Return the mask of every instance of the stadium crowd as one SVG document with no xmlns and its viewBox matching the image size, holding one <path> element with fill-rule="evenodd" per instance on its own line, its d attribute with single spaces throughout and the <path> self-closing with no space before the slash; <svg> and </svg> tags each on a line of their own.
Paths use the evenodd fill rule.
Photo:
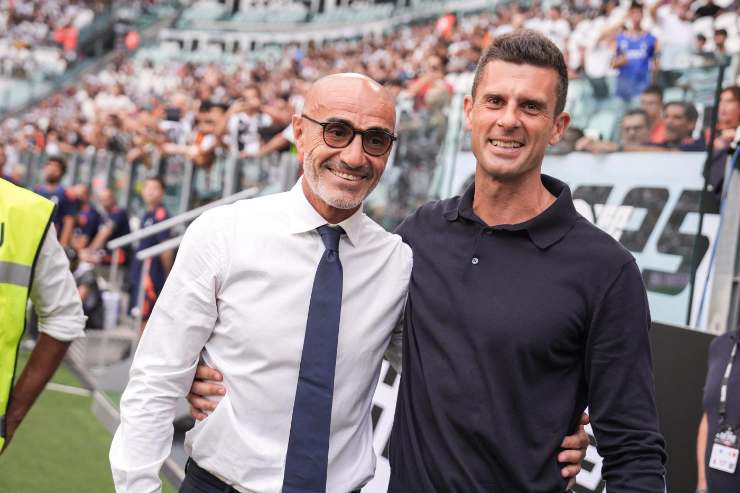
<svg viewBox="0 0 740 493">
<path fill-rule="evenodd" d="M 110 0 L 42 0 L 25 1 L 9 0 L 1 0 L 0 5 L 0 59 L 0 74 L 20 78 L 25 78 L 40 71 L 52 74 L 57 74 L 65 71 L 68 65 L 76 59 L 77 45 L 80 30 L 92 22 L 96 14 L 110 6 Z"/>
<path fill-rule="evenodd" d="M 116 262 L 130 263 L 131 252 L 125 259 L 113 259 L 104 242 L 129 232 L 127 212 L 118 207 L 111 189 L 96 190 L 92 202 L 86 184 L 61 187 L 60 180 L 68 164 L 64 159 L 92 148 L 123 156 L 127 164 L 143 165 L 156 175 L 157 159 L 190 159 L 197 166 L 209 170 L 220 152 L 234 153 L 244 160 L 291 149 L 290 115 L 300 112 L 308 85 L 320 76 L 337 72 L 362 72 L 390 87 L 400 104 L 419 119 L 443 124 L 453 91 L 454 75 L 471 72 L 486 45 L 495 37 L 520 27 L 538 30 L 550 37 L 565 52 L 571 78 L 588 80 L 594 100 L 611 98 L 622 103 L 614 110 L 623 113 L 615 141 L 589 136 L 575 126 L 557 152 L 581 151 L 602 152 L 653 150 L 678 151 L 705 150 L 710 135 L 692 102 L 663 101 L 663 90 L 673 85 L 688 67 L 717 63 L 724 56 L 738 58 L 738 27 L 721 28 L 728 14 L 736 20 L 738 3 L 722 9 L 709 0 L 693 4 L 680 0 L 651 4 L 572 0 L 546 8 L 536 3 L 525 9 L 512 3 L 497 7 L 496 11 L 461 17 L 449 13 L 433 21 L 413 24 L 381 37 L 306 46 L 287 46 L 273 62 L 248 59 L 234 66 L 219 63 L 157 62 L 141 57 L 119 56 L 106 68 L 41 101 L 38 105 L 0 123 L 0 171 L 13 181 L 27 185 L 27 155 L 45 156 L 44 181 L 36 190 L 59 200 L 57 227 L 63 245 L 72 247 L 80 259 L 92 264 Z M 19 2 L 0 0 L 0 49 L 27 50 L 48 43 L 59 29 L 78 28 L 106 4 L 102 1 Z M 727 151 L 735 141 L 740 119 L 740 89 L 732 84 L 722 92 L 714 150 Z M 169 214 L 162 207 L 163 182 L 159 179 L 149 180 L 143 190 L 146 207 L 145 225 L 162 220 Z M 157 275 L 143 299 L 155 298 L 171 260 L 163 256 Z M 441 141 L 441 132 L 433 146 L 423 146 L 428 152 L 416 160 L 433 159 Z M 737 62 L 731 68 L 730 82 L 736 82 Z"/>
<path fill-rule="evenodd" d="M 643 9 L 639 4 L 618 5 L 613 0 L 599 5 L 573 1 L 544 10 L 536 4 L 525 10 L 512 4 L 498 8 L 496 12 L 458 18 L 451 14 L 374 39 L 305 47 L 289 46 L 275 63 L 249 61 L 233 66 L 168 62 L 156 63 L 140 58 L 119 59 L 102 72 L 85 77 L 80 83 L 54 95 L 17 118 L 4 121 L 2 136 L 11 169 L 17 161 L 16 154 L 29 148 L 51 154 L 76 152 L 87 146 L 124 153 L 129 160 L 141 159 L 154 145 L 165 154 L 184 154 L 203 166 L 213 162 L 213 151 L 221 146 L 252 154 L 286 126 L 292 113 L 299 110 L 307 84 L 324 74 L 343 71 L 363 72 L 413 99 L 414 110 L 444 109 L 453 90 L 447 79 L 450 74 L 469 72 L 492 37 L 522 26 L 545 32 L 566 53 L 572 78 L 585 78 L 591 83 L 595 98 L 610 96 L 607 78 L 616 73 L 615 95 L 634 105 L 654 79 L 662 90 L 677 80 L 682 70 L 698 63 L 711 63 L 717 56 L 737 48 L 737 31 L 729 44 L 726 31 L 716 30 L 712 41 L 696 37 L 693 24 L 711 14 L 719 18 L 736 8 L 721 9 L 710 2 L 691 10 L 688 3 L 676 1 Z M 46 7 L 33 10 L 43 17 Z"/>
</svg>

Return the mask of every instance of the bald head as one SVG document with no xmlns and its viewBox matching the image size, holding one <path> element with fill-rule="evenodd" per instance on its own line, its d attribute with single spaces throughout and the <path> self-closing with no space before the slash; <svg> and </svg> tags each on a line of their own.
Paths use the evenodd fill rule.
<svg viewBox="0 0 740 493">
<path fill-rule="evenodd" d="M 355 73 L 340 73 L 326 76 L 319 79 L 311 85 L 305 98 L 304 111 L 311 114 L 324 111 L 331 111 L 339 104 L 345 104 L 356 105 L 359 109 L 366 105 L 372 104 L 373 110 L 379 116 L 390 119 L 395 127 L 395 105 L 393 95 L 379 83 L 363 74 Z M 393 131 L 393 127 L 388 130 Z"/>
</svg>

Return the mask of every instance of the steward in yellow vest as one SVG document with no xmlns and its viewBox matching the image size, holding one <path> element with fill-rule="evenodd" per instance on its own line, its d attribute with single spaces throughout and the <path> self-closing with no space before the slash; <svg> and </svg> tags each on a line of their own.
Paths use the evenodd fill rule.
<svg viewBox="0 0 740 493">
<path fill-rule="evenodd" d="M 34 274 L 34 268 L 51 221 L 54 205 L 51 201 L 0 178 L 0 451 L 5 446 L 15 429 L 58 365 L 69 343 L 46 336 L 31 356 L 26 368 L 34 368 L 29 372 L 25 371 L 16 388 L 23 389 L 17 403 L 11 399 L 18 348 L 25 327 L 26 309 Z M 16 412 L 10 414 L 9 409 L 14 407 Z M 21 386 L 21 379 L 26 381 Z"/>
</svg>

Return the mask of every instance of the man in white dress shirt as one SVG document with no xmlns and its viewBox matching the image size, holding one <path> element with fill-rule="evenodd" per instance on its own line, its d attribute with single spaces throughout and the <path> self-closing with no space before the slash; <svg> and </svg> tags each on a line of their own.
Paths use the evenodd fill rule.
<svg viewBox="0 0 740 493">
<path fill-rule="evenodd" d="M 357 74 L 339 74 L 318 80 L 308 94 L 303 115 L 292 117 L 299 157 L 303 161 L 304 178 L 289 192 L 243 201 L 207 212 L 188 228 L 173 268 L 141 339 L 121 403 L 121 421 L 109 453 L 117 492 L 160 491 L 159 468 L 169 454 L 176 400 L 188 393 L 199 359 L 223 371 L 226 394 L 217 410 L 188 433 L 185 446 L 192 459 L 182 491 L 207 491 L 209 480 L 215 491 L 224 491 L 218 480 L 241 492 L 281 492 L 314 275 L 325 248 L 317 228 L 327 224 L 340 226 L 344 232 L 339 243 L 343 282 L 325 491 L 341 493 L 357 490 L 374 476 L 375 458 L 372 446 L 371 401 L 384 353 L 401 342 L 391 337 L 405 300 L 412 262 L 411 249 L 363 214 L 361 204 L 380 179 L 392 144 L 395 116 L 393 99 L 378 83 Z M 195 470 L 202 477 L 189 480 Z"/>
</svg>

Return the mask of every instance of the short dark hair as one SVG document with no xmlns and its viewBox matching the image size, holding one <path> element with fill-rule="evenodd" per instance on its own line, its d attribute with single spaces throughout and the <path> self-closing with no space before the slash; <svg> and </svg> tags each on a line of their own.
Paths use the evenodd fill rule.
<svg viewBox="0 0 740 493">
<path fill-rule="evenodd" d="M 722 28 L 718 29 L 717 28 L 714 32 L 714 36 L 721 35 L 725 37 L 729 36 L 728 35 L 728 31 L 726 29 Z"/>
<path fill-rule="evenodd" d="M 62 156 L 56 155 L 52 155 L 47 158 L 47 164 L 53 162 L 57 163 L 61 169 L 61 172 L 62 176 L 66 173 L 67 169 L 67 165 L 65 160 Z"/>
<path fill-rule="evenodd" d="M 736 84 L 729 86 L 725 87 L 720 91 L 720 95 L 726 92 L 727 92 L 731 93 L 733 97 L 736 101 L 740 102 L 740 86 Z"/>
<path fill-rule="evenodd" d="M 638 108 L 634 108 L 625 112 L 622 118 L 623 121 L 627 117 L 640 115 L 644 119 L 646 126 L 650 126 L 650 120 L 649 116 L 645 110 Z"/>
<path fill-rule="evenodd" d="M 636 9 L 643 10 L 643 6 L 640 2 L 634 1 L 632 1 L 629 7 L 629 10 Z"/>
<path fill-rule="evenodd" d="M 682 108 L 685 116 L 689 121 L 694 122 L 698 121 L 698 112 L 696 108 L 693 103 L 684 101 L 673 101 L 665 104 L 665 109 L 671 106 L 678 106 Z"/>
<path fill-rule="evenodd" d="M 152 176 L 147 176 L 144 180 L 144 182 L 149 181 L 153 181 L 158 183 L 162 189 L 162 190 L 166 190 L 166 187 L 164 181 L 162 177 L 158 175 L 150 175 Z"/>
<path fill-rule="evenodd" d="M 528 29 L 519 29 L 496 38 L 487 49 L 480 59 L 476 68 L 472 89 L 472 96 L 475 98 L 477 88 L 482 78 L 485 67 L 492 61 L 501 61 L 509 63 L 533 65 L 540 67 L 550 68 L 556 71 L 558 75 L 557 96 L 555 115 L 560 114 L 564 109 L 567 96 L 568 84 L 568 74 L 563 55 L 559 48 L 545 36 L 535 31 Z"/>
<path fill-rule="evenodd" d="M 663 89 L 656 85 L 650 85 L 643 90 L 642 94 L 654 94 L 658 96 L 661 102 L 663 101 Z"/>
</svg>

